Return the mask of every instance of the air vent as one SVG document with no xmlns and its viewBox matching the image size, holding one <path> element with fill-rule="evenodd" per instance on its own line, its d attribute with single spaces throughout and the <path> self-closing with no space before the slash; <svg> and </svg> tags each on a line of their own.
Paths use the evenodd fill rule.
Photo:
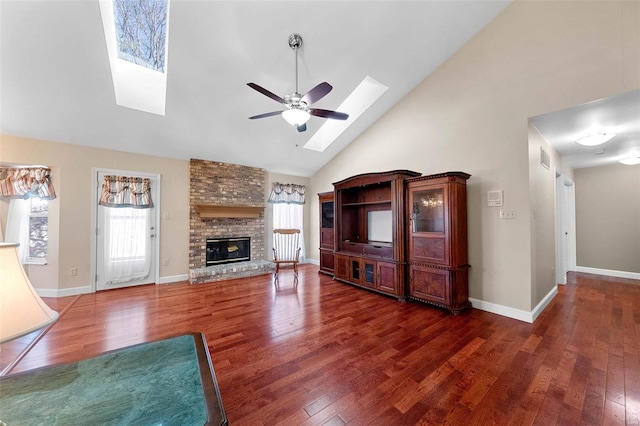
<svg viewBox="0 0 640 426">
<path fill-rule="evenodd" d="M 545 151 L 541 146 L 540 149 L 540 164 L 544 167 L 549 170 L 550 168 L 550 157 L 549 153 Z"/>
</svg>

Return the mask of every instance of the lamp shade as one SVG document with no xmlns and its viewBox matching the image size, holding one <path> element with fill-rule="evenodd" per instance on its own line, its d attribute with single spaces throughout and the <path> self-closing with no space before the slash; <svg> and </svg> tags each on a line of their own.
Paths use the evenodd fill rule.
<svg viewBox="0 0 640 426">
<path fill-rule="evenodd" d="M 38 295 L 32 286 L 22 266 L 17 253 L 18 243 L 0 243 L 0 343 L 8 341 L 25 335 L 48 325 L 58 319 L 58 313 L 49 308 Z"/>
<path fill-rule="evenodd" d="M 306 123 L 310 118 L 310 113 L 302 109 L 295 108 L 291 108 L 282 112 L 282 116 L 288 123 L 292 125 L 299 126 Z"/>
</svg>

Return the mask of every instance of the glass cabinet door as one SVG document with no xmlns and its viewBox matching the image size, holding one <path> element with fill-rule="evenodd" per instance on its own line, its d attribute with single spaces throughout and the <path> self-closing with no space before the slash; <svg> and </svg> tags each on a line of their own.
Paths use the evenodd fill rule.
<svg viewBox="0 0 640 426">
<path fill-rule="evenodd" d="M 327 202 L 322 202 L 321 207 L 322 212 L 321 214 L 322 228 L 334 228 L 334 201 L 329 201 Z"/>
<path fill-rule="evenodd" d="M 411 193 L 412 208 L 411 213 L 412 232 L 418 232 L 441 233 L 445 232 L 444 202 L 445 204 L 444 188 L 429 188 L 431 189 L 418 190 Z"/>
<path fill-rule="evenodd" d="M 364 265 L 364 280 L 363 284 L 365 284 L 371 286 L 375 286 L 375 262 L 371 262 L 366 260 L 363 261 Z"/>
<path fill-rule="evenodd" d="M 350 277 L 351 281 L 358 283 L 360 283 L 361 280 L 360 275 L 360 259 L 352 259 L 354 258 L 350 259 L 351 266 L 350 273 Z"/>
</svg>

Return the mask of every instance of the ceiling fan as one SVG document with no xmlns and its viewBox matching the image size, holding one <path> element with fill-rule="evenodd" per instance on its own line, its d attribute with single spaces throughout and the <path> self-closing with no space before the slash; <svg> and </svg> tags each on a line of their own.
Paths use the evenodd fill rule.
<svg viewBox="0 0 640 426">
<path fill-rule="evenodd" d="M 287 109 L 280 111 L 274 111 L 249 117 L 249 119 L 257 119 L 280 115 L 290 124 L 296 127 L 299 132 L 304 132 L 307 128 L 306 123 L 312 115 L 319 117 L 331 119 L 342 120 L 348 119 L 349 115 L 345 113 L 323 109 L 313 108 L 309 106 L 326 96 L 332 90 L 332 86 L 326 82 L 322 82 L 303 95 L 298 92 L 298 50 L 302 45 L 303 41 L 300 35 L 294 33 L 289 38 L 288 42 L 290 47 L 295 50 L 295 69 L 296 73 L 295 92 L 287 95 L 283 98 L 254 83 L 247 83 L 248 86 L 274 100 L 285 105 Z"/>
</svg>

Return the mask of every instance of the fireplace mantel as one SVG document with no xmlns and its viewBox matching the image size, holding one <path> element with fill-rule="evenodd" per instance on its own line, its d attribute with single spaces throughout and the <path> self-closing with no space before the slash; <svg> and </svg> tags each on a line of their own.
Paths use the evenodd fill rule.
<svg viewBox="0 0 640 426">
<path fill-rule="evenodd" d="M 215 205 L 212 204 L 195 204 L 198 210 L 201 218 L 258 218 L 264 210 L 264 207 L 246 206 Z"/>
</svg>

